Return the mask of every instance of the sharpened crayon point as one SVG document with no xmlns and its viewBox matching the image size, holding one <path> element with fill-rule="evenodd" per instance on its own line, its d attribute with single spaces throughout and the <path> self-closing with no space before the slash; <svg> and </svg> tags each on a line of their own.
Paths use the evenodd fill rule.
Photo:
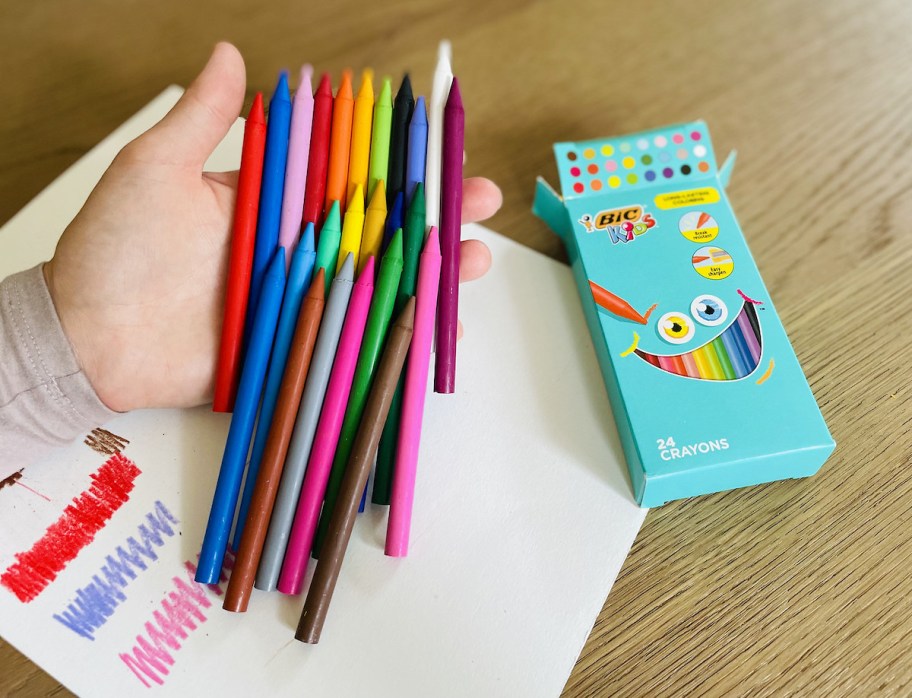
<svg viewBox="0 0 912 698">
<path fill-rule="evenodd" d="M 411 123 L 414 125 L 427 125 L 427 114 L 424 96 L 419 96 L 415 104 Z"/>
<path fill-rule="evenodd" d="M 353 199 L 350 202 L 346 214 L 350 213 L 363 214 L 364 210 L 364 194 L 362 185 L 359 183 L 356 187 Z"/>
<path fill-rule="evenodd" d="M 313 67 L 309 64 L 305 64 L 300 68 L 298 88 L 295 95 L 297 99 L 299 94 L 303 97 L 305 93 L 308 97 L 312 97 L 312 87 L 311 82 L 313 71 Z"/>
<path fill-rule="evenodd" d="M 354 258 L 353 253 L 349 252 L 346 257 L 336 276 L 337 279 L 349 280 L 350 282 L 354 277 Z"/>
<path fill-rule="evenodd" d="M 291 103 L 290 92 L 288 82 L 288 72 L 284 70 L 280 72 L 280 74 L 276 89 L 272 99 L 275 100 L 277 99 Z"/>
<path fill-rule="evenodd" d="M 391 91 L 391 81 L 389 77 L 384 77 L 380 93 L 377 102 L 380 106 L 387 106 L 391 107 L 392 103 Z"/>
<path fill-rule="evenodd" d="M 257 92 L 251 107 L 248 117 L 248 121 L 265 124 L 265 113 L 262 92 Z"/>
<path fill-rule="evenodd" d="M 445 109 L 448 110 L 454 109 L 463 110 L 463 104 L 459 87 L 458 78 L 454 77 L 451 86 Z"/>
<path fill-rule="evenodd" d="M 349 100 L 353 99 L 352 85 L 351 82 L 352 73 L 350 69 L 345 69 L 342 74 L 342 79 L 336 95 L 336 99 L 344 99 Z"/>
<path fill-rule="evenodd" d="M 315 235 L 313 223 L 308 222 L 301 236 L 301 240 L 299 244 L 306 252 L 315 251 Z"/>
<path fill-rule="evenodd" d="M 452 72 L 451 68 L 452 58 L 452 48 L 451 43 L 447 40 L 442 40 L 438 47 L 438 69 L 445 67 L 447 68 L 448 72 Z"/>
<path fill-rule="evenodd" d="M 384 218 L 387 211 L 386 202 L 385 183 L 383 179 L 379 179 L 376 184 L 373 194 L 369 203 L 368 210 L 382 210 L 384 214 Z"/>
<path fill-rule="evenodd" d="M 321 94 L 327 96 L 332 97 L 331 83 L 331 79 L 329 73 L 323 73 L 321 76 L 320 82 L 317 90 L 317 94 Z"/>
<path fill-rule="evenodd" d="M 371 255 L 365 265 L 356 283 L 362 285 L 373 286 L 374 281 L 375 261 L 375 257 Z"/>
<path fill-rule="evenodd" d="M 364 99 L 368 99 L 372 102 L 374 98 L 373 89 L 373 71 L 367 67 L 362 73 L 361 82 L 357 97 L 359 100 Z"/>
<path fill-rule="evenodd" d="M 431 226 L 422 254 L 431 254 L 439 256 L 440 254 L 440 250 L 438 230 L 437 226 Z"/>
<path fill-rule="evenodd" d="M 411 84 L 409 74 L 405 73 L 403 79 L 396 97 L 396 102 L 398 103 L 413 102 L 413 93 Z"/>
<path fill-rule="evenodd" d="M 384 259 L 402 259 L 403 255 L 403 228 L 398 228 L 391 239 L 384 256 Z"/>
</svg>

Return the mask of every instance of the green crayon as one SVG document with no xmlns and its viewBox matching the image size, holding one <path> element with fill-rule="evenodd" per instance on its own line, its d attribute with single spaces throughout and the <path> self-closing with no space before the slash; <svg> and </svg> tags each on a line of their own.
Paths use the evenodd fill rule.
<svg viewBox="0 0 912 698">
<path fill-rule="evenodd" d="M 334 505 L 337 500 L 350 454 L 366 403 L 374 374 L 377 368 L 390 323 L 403 269 L 403 234 L 401 229 L 395 233 L 382 259 L 353 378 L 350 393 L 326 490 L 323 509 L 315 536 L 314 551 L 317 556 L 327 533 Z"/>
<path fill-rule="evenodd" d="M 336 271 L 341 241 L 340 205 L 338 201 L 334 201 L 320 231 L 314 269 L 314 276 L 321 267 L 325 270 L 326 293 L 329 294 L 329 288 Z"/>
<path fill-rule="evenodd" d="M 386 182 L 388 174 L 390 141 L 392 117 L 391 84 L 389 78 L 384 78 L 381 89 L 374 107 L 369 161 L 367 201 L 371 199 L 377 181 L 382 180 Z"/>
<path fill-rule="evenodd" d="M 721 337 L 722 336 L 717 336 L 711 343 L 719 360 L 723 374 L 726 380 L 733 380 L 737 378 Z"/>
<path fill-rule="evenodd" d="M 396 300 L 396 312 L 400 312 L 409 298 L 415 294 L 419 259 L 425 236 L 426 206 L 424 184 L 420 182 L 416 188 L 406 215 L 404 234 L 404 265 Z M 384 505 L 389 504 L 401 407 L 402 393 L 405 372 L 403 371 L 395 392 L 385 427 L 379 444 L 372 496 L 372 503 Z"/>
</svg>

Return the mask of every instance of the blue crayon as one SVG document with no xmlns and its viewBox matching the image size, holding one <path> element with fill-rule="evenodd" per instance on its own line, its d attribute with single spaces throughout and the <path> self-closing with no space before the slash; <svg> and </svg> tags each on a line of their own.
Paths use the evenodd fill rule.
<svg viewBox="0 0 912 698">
<path fill-rule="evenodd" d="M 278 244 L 281 210 L 290 131 L 292 107 L 289 91 L 287 72 L 283 71 L 271 99 L 268 114 L 266 141 L 251 279 L 248 308 L 256 308 L 263 276 L 273 257 Z M 249 343 L 253 320 L 252 313 L 248 313 L 245 324 L 244 345 Z"/>
<path fill-rule="evenodd" d="M 246 352 L 235 404 L 203 543 L 195 580 L 207 584 L 217 583 L 221 575 L 223 560 L 239 495 L 244 468 L 277 324 L 286 280 L 284 249 L 279 247 L 263 279 L 261 298 L 255 314 L 251 339 Z"/>
<path fill-rule="evenodd" d="M 418 97 L 409 127 L 409 135 L 407 153 L 406 186 L 406 195 L 407 203 L 410 203 L 417 184 L 425 182 L 428 124 L 424 97 Z"/>
<path fill-rule="evenodd" d="M 384 235 L 383 250 L 385 250 L 397 230 L 403 227 L 404 211 L 404 200 L 403 191 L 397 193 L 392 209 L 388 212 Z"/>
<path fill-rule="evenodd" d="M 232 546 L 236 551 L 239 547 L 250 503 L 271 426 L 285 367 L 293 338 L 303 298 L 310 284 L 316 256 L 313 223 L 308 223 L 293 254 L 268 371 L 258 420 L 233 537 Z"/>
<path fill-rule="evenodd" d="M 721 336 L 722 342 L 731 364 L 736 378 L 741 378 L 747 375 L 748 371 L 735 337 L 733 327 L 738 324 L 735 322 L 724 331 Z"/>
<path fill-rule="evenodd" d="M 368 490 L 369 482 L 367 482 L 363 491 L 361 500 L 359 504 L 358 513 L 363 513 L 365 509 Z"/>
</svg>

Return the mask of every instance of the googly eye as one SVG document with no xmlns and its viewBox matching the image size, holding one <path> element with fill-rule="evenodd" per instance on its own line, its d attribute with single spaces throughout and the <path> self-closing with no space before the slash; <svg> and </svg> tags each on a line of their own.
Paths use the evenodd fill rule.
<svg viewBox="0 0 912 698">
<path fill-rule="evenodd" d="M 703 294 L 696 297 L 691 304 L 691 315 L 700 323 L 707 326 L 715 326 L 719 325 L 725 321 L 727 317 L 727 308 L 725 304 L 722 300 L 715 296 L 707 294 Z"/>
<path fill-rule="evenodd" d="M 686 314 L 678 312 L 670 312 L 663 315 L 659 320 L 657 326 L 657 330 L 660 337 L 667 342 L 674 344 L 683 344 L 690 340 L 694 335 L 695 330 L 693 322 Z"/>
</svg>

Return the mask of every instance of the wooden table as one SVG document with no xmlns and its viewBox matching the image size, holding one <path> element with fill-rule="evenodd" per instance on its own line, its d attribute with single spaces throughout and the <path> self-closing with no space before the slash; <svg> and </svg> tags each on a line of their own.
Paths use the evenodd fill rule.
<svg viewBox="0 0 912 698">
<path fill-rule="evenodd" d="M 700 117 L 709 121 L 718 153 L 739 149 L 730 197 L 838 445 L 819 476 L 673 503 L 651 512 L 569 680 L 565 695 L 908 695 L 912 690 L 912 662 L 908 661 L 912 620 L 912 417 L 908 342 L 912 337 L 912 8 L 908 0 L 777 0 L 755 3 L 685 0 L 657 3 L 467 0 L 443 3 L 396 0 L 359 7 L 357 2 L 120 2 L 69 3 L 47 0 L 5 4 L 0 11 L 0 54 L 4 91 L 0 136 L 0 223 L 8 218 L 77 158 L 170 83 L 188 84 L 218 38 L 234 40 L 247 58 L 249 93 L 270 89 L 277 69 L 306 60 L 335 73 L 372 64 L 382 75 L 410 67 L 417 91 L 428 93 L 437 39 L 451 37 L 468 112 L 467 174 L 490 176 L 502 186 L 506 203 L 490 226 L 553 257 L 563 258 L 556 238 L 529 213 L 535 174 L 556 180 L 550 143 L 624 133 Z M 66 690 L 7 645 L 0 644 L 0 695 L 66 695 Z"/>
</svg>

